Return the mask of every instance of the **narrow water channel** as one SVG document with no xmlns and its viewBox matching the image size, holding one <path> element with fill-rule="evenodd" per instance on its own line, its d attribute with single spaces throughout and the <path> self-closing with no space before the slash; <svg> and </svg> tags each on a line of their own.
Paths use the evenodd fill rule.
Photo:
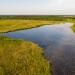
<svg viewBox="0 0 75 75">
<path fill-rule="evenodd" d="M 45 56 L 48 60 L 52 61 L 53 69 L 53 75 L 75 75 L 75 34 L 70 27 L 71 26 L 73 25 L 70 23 L 60 23 L 62 24 L 47 25 L 39 27 L 26 30 L 23 30 L 12 32 L 0 34 L 0 36 L 2 35 L 14 38 L 19 38 L 32 41 L 38 44 L 44 48 L 45 49 L 44 54 L 45 52 Z"/>
</svg>

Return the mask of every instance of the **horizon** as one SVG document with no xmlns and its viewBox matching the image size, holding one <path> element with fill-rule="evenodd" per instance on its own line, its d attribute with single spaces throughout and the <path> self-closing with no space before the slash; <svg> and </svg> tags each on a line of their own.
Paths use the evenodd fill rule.
<svg viewBox="0 0 75 75">
<path fill-rule="evenodd" d="M 50 14 L 0 14 L 0 16 L 75 16 L 75 15 L 70 15 L 64 14 L 66 15 L 62 14 L 61 15 L 59 14 L 52 14 L 54 15 Z"/>
</svg>

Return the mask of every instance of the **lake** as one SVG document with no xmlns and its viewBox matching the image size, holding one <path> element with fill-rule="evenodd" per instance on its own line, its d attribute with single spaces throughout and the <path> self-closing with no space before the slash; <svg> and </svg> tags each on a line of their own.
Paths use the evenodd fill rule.
<svg viewBox="0 0 75 75">
<path fill-rule="evenodd" d="M 11 32 L 0 34 L 1 37 L 1 35 L 10 37 L 14 38 L 18 38 L 28 40 L 34 42 L 38 44 L 42 47 L 44 48 L 44 54 L 46 58 L 47 59 L 52 62 L 53 74 L 54 75 L 75 75 L 75 34 L 70 27 L 71 26 L 73 25 L 70 23 L 60 23 L 62 24 L 47 25 L 45 25 L 40 27 L 24 30 L 22 30 Z"/>
</svg>

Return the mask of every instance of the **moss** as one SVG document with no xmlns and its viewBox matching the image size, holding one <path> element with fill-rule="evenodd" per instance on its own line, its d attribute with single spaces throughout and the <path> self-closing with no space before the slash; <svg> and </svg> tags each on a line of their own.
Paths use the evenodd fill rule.
<svg viewBox="0 0 75 75">
<path fill-rule="evenodd" d="M 38 46 L 38 45 L 33 43 L 29 41 L 26 41 L 18 39 L 14 39 L 2 36 L 0 36 L 0 75 L 50 75 L 50 72 L 51 68 L 48 61 L 46 60 L 42 54 L 43 54 L 43 49 Z"/>
</svg>

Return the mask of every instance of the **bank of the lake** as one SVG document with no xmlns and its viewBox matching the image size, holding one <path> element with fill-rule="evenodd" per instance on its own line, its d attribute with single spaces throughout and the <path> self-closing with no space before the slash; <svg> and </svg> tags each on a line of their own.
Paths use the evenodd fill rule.
<svg viewBox="0 0 75 75">
<path fill-rule="evenodd" d="M 71 20 L 69 20 L 66 22 L 72 23 L 71 29 L 72 29 L 74 33 L 75 31 L 75 19 Z"/>
<path fill-rule="evenodd" d="M 71 25 L 71 27 L 74 33 L 75 31 L 75 22 L 72 27 Z"/>
<path fill-rule="evenodd" d="M 15 20 L 7 19 L 3 20 L 5 19 L 1 20 L 0 21 L 0 32 L 3 32 L 1 33 L 6 32 L 10 32 L 20 30 L 33 28 L 41 26 L 48 24 L 50 25 L 51 24 L 60 23 L 62 21 L 51 21 L 47 20 L 49 21 L 45 20 L 20 20 L 22 19 L 19 20 L 15 19 L 17 20 L 13 19 Z"/>
<path fill-rule="evenodd" d="M 44 58 L 43 53 L 43 49 L 38 46 L 38 45 L 33 43 L 29 41 L 17 39 L 10 38 L 2 36 L 0 36 L 0 75 L 51 75 L 50 73 L 51 67 L 48 61 Z"/>
</svg>

